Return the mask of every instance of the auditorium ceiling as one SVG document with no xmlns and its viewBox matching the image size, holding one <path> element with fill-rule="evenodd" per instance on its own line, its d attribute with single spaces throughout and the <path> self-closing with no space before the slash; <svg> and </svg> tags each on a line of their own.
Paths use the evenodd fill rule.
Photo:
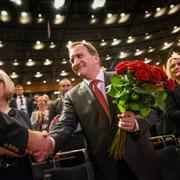
<svg viewBox="0 0 180 180">
<path fill-rule="evenodd" d="M 76 41 L 88 41 L 94 44 L 99 52 L 102 63 L 102 68 L 111 71 L 117 63 L 123 60 L 143 60 L 147 63 L 163 66 L 169 56 L 174 53 L 180 53 L 180 0 L 64 0 L 0 0 L 0 68 L 6 71 L 11 77 L 15 83 L 26 84 L 51 83 L 57 82 L 61 79 L 65 77 L 69 78 L 73 81 L 79 81 L 72 71 L 68 59 L 67 44 Z M 94 3 L 101 3 L 102 7 L 94 7 L 100 5 Z M 59 3 L 65 4 L 59 8 Z"/>
</svg>

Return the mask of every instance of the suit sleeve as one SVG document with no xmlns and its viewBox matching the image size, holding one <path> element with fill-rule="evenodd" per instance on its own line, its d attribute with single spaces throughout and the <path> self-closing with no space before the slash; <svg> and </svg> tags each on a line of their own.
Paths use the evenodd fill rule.
<svg viewBox="0 0 180 180">
<path fill-rule="evenodd" d="M 26 148 L 28 139 L 28 129 L 22 126 L 18 123 L 12 118 L 6 115 L 1 112 L 0 113 L 0 146 L 1 146 L 19 155 L 24 155 L 25 153 Z"/>
<path fill-rule="evenodd" d="M 138 121 L 139 128 L 139 132 L 140 134 L 138 135 L 142 135 L 146 134 L 147 130 L 148 132 L 150 128 L 157 122 L 158 118 L 158 114 L 157 110 L 152 108 L 152 109 L 150 113 L 147 117 L 144 118 L 144 117 L 137 115 L 136 116 L 137 121 Z"/>
<path fill-rule="evenodd" d="M 180 100 L 175 97 L 175 93 L 173 92 L 168 92 L 168 95 L 166 101 L 166 114 L 167 120 L 173 121 L 176 124 L 180 124 L 180 119 L 179 121 L 180 113 L 180 108 L 177 103 L 176 101 Z"/>
<path fill-rule="evenodd" d="M 63 110 L 61 116 L 60 115 L 60 120 L 53 129 L 49 133 L 51 137 L 55 140 L 55 152 L 56 152 L 61 149 L 61 147 L 65 144 L 69 137 L 70 137 L 77 127 L 78 123 L 77 119 L 78 119 L 74 108 L 72 103 L 71 100 L 68 95 L 66 95 L 63 106 Z"/>
</svg>

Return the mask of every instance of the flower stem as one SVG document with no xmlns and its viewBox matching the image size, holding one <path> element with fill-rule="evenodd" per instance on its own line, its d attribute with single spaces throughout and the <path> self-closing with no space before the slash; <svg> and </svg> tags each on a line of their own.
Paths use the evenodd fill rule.
<svg viewBox="0 0 180 180">
<path fill-rule="evenodd" d="M 124 157 L 125 149 L 125 142 L 126 132 L 123 130 L 118 129 L 118 131 L 116 133 L 115 138 L 114 138 L 110 148 L 108 150 L 110 156 L 113 157 L 114 157 L 115 160 L 119 160 L 123 158 Z"/>
</svg>

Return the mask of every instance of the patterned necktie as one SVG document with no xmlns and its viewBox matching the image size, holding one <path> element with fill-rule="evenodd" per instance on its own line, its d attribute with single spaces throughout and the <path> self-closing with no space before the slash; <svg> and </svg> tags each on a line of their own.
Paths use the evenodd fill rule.
<svg viewBox="0 0 180 180">
<path fill-rule="evenodd" d="M 23 99 L 21 95 L 20 98 L 21 110 L 24 110 L 23 105 Z"/>
<path fill-rule="evenodd" d="M 90 84 L 90 85 L 92 88 L 94 94 L 101 105 L 108 116 L 110 116 L 109 108 L 106 100 L 105 99 L 105 98 L 101 91 L 97 86 L 98 82 L 98 80 L 93 80 Z"/>
</svg>

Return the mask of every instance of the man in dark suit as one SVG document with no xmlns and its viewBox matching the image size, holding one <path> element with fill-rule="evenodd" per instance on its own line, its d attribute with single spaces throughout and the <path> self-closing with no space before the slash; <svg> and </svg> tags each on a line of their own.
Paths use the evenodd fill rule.
<svg viewBox="0 0 180 180">
<path fill-rule="evenodd" d="M 24 90 L 22 85 L 18 85 L 15 87 L 16 97 L 12 99 L 11 100 L 9 103 L 10 107 L 13 107 L 23 111 L 29 114 L 30 117 L 33 110 L 33 107 L 32 100 L 29 98 L 25 96 L 24 96 L 23 92 L 24 94 Z"/>
<path fill-rule="evenodd" d="M 152 110 L 148 117 L 144 119 L 132 112 L 128 111 L 120 115 L 115 104 L 112 103 L 112 98 L 106 95 L 105 90 L 106 86 L 110 83 L 110 74 L 102 71 L 100 67 L 100 59 L 97 50 L 89 43 L 85 42 L 74 42 L 69 47 L 70 62 L 73 70 L 79 77 L 83 78 L 83 81 L 66 93 L 63 109 L 59 123 L 50 131 L 50 135 L 54 140 L 54 151 L 56 152 L 61 148 L 68 138 L 77 127 L 78 122 L 80 122 L 87 143 L 89 155 L 92 162 L 96 178 L 106 180 L 117 180 L 121 179 L 126 180 L 160 180 L 161 176 L 157 164 L 155 156 L 155 152 L 152 145 L 148 139 L 148 129 L 156 122 L 157 114 L 155 110 Z M 116 161 L 111 157 L 109 157 L 108 150 L 118 129 L 118 127 L 126 131 L 125 150 L 125 155 L 124 159 Z M 91 85 L 94 80 L 98 81 L 97 88 L 100 90 L 108 104 L 108 109 L 103 108 L 102 104 L 96 97 L 91 87 Z"/>
<path fill-rule="evenodd" d="M 69 91 L 72 87 L 71 81 L 69 79 L 65 78 L 63 79 L 59 82 L 59 88 L 60 98 L 56 99 L 54 103 L 53 101 L 49 106 L 49 120 L 52 121 L 56 116 L 61 114 L 62 110 L 63 104 L 65 93 Z"/>
</svg>

